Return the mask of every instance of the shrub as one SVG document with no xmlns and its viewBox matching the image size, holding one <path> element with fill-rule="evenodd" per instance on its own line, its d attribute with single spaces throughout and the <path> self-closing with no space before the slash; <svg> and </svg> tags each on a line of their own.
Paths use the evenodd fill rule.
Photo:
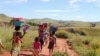
<svg viewBox="0 0 100 56">
<path fill-rule="evenodd" d="M 100 44 L 98 39 L 100 38 L 95 38 L 91 41 L 90 46 L 91 47 L 94 49 L 99 49 L 100 48 Z"/>
<path fill-rule="evenodd" d="M 68 56 L 68 54 L 66 53 L 55 52 L 54 51 L 53 56 Z"/>
<path fill-rule="evenodd" d="M 82 40 L 83 44 L 88 45 L 89 45 L 91 41 L 93 38 L 91 37 L 83 37 Z"/>
<path fill-rule="evenodd" d="M 68 38 L 69 37 L 67 31 L 63 30 L 60 30 L 56 32 L 56 36 L 60 38 Z"/>
<path fill-rule="evenodd" d="M 79 55 L 80 56 L 96 56 L 96 51 L 94 49 L 83 47 L 76 47 L 76 51 Z"/>
</svg>

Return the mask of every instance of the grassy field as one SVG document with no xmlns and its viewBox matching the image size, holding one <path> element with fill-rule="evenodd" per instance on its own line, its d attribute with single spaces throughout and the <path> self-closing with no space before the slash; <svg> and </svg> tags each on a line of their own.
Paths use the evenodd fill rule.
<svg viewBox="0 0 100 56">
<path fill-rule="evenodd" d="M 11 40 L 13 33 L 14 29 L 2 27 L 0 27 L 0 37 L 2 40 L 3 44 L 6 49 L 10 50 L 11 46 L 11 41 L 13 40 Z M 23 48 L 31 48 L 32 44 L 32 42 L 33 42 L 35 37 L 38 35 L 37 30 L 29 30 L 25 36 L 23 37 L 22 42 L 23 40 L 22 47 Z"/>
<path fill-rule="evenodd" d="M 100 39 L 100 29 L 98 28 L 76 28 L 72 27 L 74 28 L 60 28 L 56 33 L 57 36 L 62 37 L 68 39 L 69 43 L 70 42 L 72 49 L 74 49 L 79 55 L 80 56 L 100 56 L 100 52 L 99 54 L 100 50 L 100 41 L 99 43 Z M 11 46 L 11 40 L 14 29 L 12 29 L 8 27 L 9 28 L 4 27 L 0 27 L 0 38 L 2 39 L 3 45 L 4 45 L 6 49 L 10 50 Z M 22 40 L 23 40 L 22 47 L 22 48 L 27 49 L 31 48 L 32 47 L 32 43 L 34 40 L 34 39 L 38 34 L 37 30 L 35 29 L 30 28 L 30 29 L 27 33 Z M 69 29 L 73 29 L 74 32 L 70 32 Z M 79 34 L 82 32 L 84 32 L 85 35 Z"/>
<path fill-rule="evenodd" d="M 69 31 L 69 28 L 62 28 L 62 29 L 60 28 L 60 30 L 58 32 L 60 32 L 61 33 L 61 30 L 63 34 L 66 34 L 66 37 L 67 37 L 68 41 L 69 42 L 73 50 L 74 49 L 79 54 L 79 56 L 100 56 L 100 53 L 99 52 L 100 52 L 100 42 L 99 41 L 100 41 L 100 28 L 70 28 L 74 30 L 72 32 Z M 85 33 L 85 35 L 82 35 L 79 33 L 84 32 Z M 65 35 L 63 35 L 64 37 Z M 57 34 L 60 35 L 60 34 Z M 63 30 L 62 30 L 63 29 Z M 61 34 L 62 35 L 62 34 Z"/>
</svg>

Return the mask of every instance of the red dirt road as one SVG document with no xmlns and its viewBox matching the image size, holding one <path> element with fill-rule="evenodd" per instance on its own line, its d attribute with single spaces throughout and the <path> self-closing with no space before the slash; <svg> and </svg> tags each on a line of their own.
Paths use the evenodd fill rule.
<svg viewBox="0 0 100 56">
<path fill-rule="evenodd" d="M 67 52 L 69 56 L 78 56 L 76 52 L 75 54 L 75 51 L 69 48 L 68 44 L 66 42 L 67 40 L 59 38 L 57 38 L 57 45 L 54 49 L 54 51 Z M 47 47 L 49 45 L 45 45 L 47 46 L 44 46 L 42 52 L 41 51 L 40 56 L 49 56 L 49 51 Z M 32 52 L 28 50 L 24 50 L 23 51 L 22 50 L 20 54 L 22 54 L 19 56 L 32 56 Z M 10 53 L 11 52 L 5 52 L 2 54 L 0 54 L 0 56 L 11 56 Z"/>
</svg>

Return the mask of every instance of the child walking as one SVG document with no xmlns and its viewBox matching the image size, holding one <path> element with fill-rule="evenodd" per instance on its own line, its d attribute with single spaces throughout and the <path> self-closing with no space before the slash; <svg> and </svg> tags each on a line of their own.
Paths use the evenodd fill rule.
<svg viewBox="0 0 100 56">
<path fill-rule="evenodd" d="M 49 48 L 49 56 L 52 56 L 53 51 L 54 47 L 54 44 L 56 44 L 56 37 L 55 39 L 54 35 L 50 34 L 49 41 L 48 50 Z"/>
<path fill-rule="evenodd" d="M 41 44 L 38 39 L 38 36 L 37 38 L 36 36 L 35 41 L 33 44 L 33 56 L 39 56 L 39 52 L 41 51 Z"/>
</svg>

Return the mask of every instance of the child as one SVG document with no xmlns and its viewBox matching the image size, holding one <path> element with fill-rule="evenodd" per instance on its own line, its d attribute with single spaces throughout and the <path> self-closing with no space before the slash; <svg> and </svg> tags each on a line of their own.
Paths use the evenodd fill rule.
<svg viewBox="0 0 100 56">
<path fill-rule="evenodd" d="M 49 50 L 49 56 L 52 56 L 53 51 L 54 47 L 54 44 L 56 44 L 56 38 L 51 34 L 50 33 L 49 42 L 48 48 Z"/>
<path fill-rule="evenodd" d="M 33 44 L 33 56 L 39 56 L 39 52 L 41 49 L 41 45 L 38 39 L 38 36 L 37 38 L 36 36 L 35 41 Z"/>
<path fill-rule="evenodd" d="M 21 40 L 22 37 L 21 32 L 17 32 L 20 30 L 16 29 L 16 32 L 13 33 L 12 43 L 11 56 L 19 56 L 21 45 L 22 41 Z"/>
</svg>

